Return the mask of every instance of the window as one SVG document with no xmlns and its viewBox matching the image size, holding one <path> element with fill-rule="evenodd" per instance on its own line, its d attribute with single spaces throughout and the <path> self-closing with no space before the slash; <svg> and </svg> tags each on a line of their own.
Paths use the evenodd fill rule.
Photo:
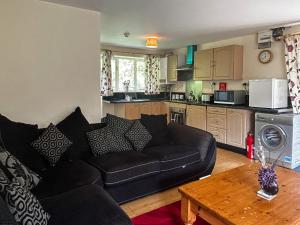
<svg viewBox="0 0 300 225">
<path fill-rule="evenodd" d="M 116 92 L 122 92 L 126 91 L 126 89 L 124 83 L 128 82 L 129 80 L 129 91 L 137 92 L 140 91 L 144 91 L 145 89 L 145 59 L 142 57 L 138 57 L 118 56 L 113 56 L 111 64 L 112 66 L 112 81 L 113 91 Z"/>
</svg>

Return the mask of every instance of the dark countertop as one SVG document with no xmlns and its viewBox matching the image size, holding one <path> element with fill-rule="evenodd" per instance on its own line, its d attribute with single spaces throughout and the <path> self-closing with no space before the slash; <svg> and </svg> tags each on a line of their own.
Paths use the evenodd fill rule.
<svg viewBox="0 0 300 225">
<path fill-rule="evenodd" d="M 163 98 L 158 98 L 156 99 L 135 99 L 131 101 L 127 101 L 124 99 L 122 99 L 102 100 L 104 101 L 102 102 L 114 104 L 129 103 L 135 103 L 154 102 L 163 101 L 191 105 L 208 106 L 215 107 L 230 108 L 237 109 L 250 110 L 255 112 L 270 113 L 277 113 L 292 112 L 292 108 L 273 109 L 252 107 L 245 105 L 233 105 L 221 104 L 211 103 L 201 102 L 181 101 L 171 100 L 167 100 Z"/>
<path fill-rule="evenodd" d="M 124 99 L 117 99 L 107 100 L 103 99 L 103 102 L 108 103 L 114 104 L 129 103 L 139 103 L 150 102 L 154 102 L 167 101 L 164 99 L 134 99 L 130 101 L 128 101 Z"/>
<path fill-rule="evenodd" d="M 277 113 L 292 112 L 292 108 L 286 108 L 276 109 L 264 108 L 252 107 L 245 105 L 237 105 L 219 104 L 215 103 L 197 102 L 183 101 L 165 100 L 165 101 L 169 102 L 180 103 L 190 105 L 208 106 L 215 107 L 230 108 L 237 109 L 250 110 L 255 112 L 270 113 Z"/>
</svg>

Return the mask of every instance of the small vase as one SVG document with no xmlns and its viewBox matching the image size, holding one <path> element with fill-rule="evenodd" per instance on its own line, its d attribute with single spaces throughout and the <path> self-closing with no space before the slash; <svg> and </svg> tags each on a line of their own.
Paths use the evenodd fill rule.
<svg viewBox="0 0 300 225">
<path fill-rule="evenodd" d="M 279 186 L 277 180 L 277 176 L 273 168 L 271 167 L 262 167 L 259 171 L 258 180 L 260 184 L 261 189 L 267 194 L 270 195 L 275 195 L 277 194 L 279 190 Z"/>
<path fill-rule="evenodd" d="M 276 195 L 278 192 L 279 191 L 279 187 L 277 181 L 273 181 L 272 183 L 264 187 L 262 187 L 263 190 L 266 194 L 271 195 Z"/>
</svg>

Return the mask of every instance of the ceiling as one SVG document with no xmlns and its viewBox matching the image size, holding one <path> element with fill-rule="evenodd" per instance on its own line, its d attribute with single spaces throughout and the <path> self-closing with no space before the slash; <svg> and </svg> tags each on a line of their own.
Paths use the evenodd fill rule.
<svg viewBox="0 0 300 225">
<path fill-rule="evenodd" d="M 150 34 L 158 34 L 161 38 L 159 41 L 159 47 L 163 49 L 176 48 L 182 47 L 188 44 L 197 44 L 212 41 L 220 40 L 232 37 L 254 33 L 273 26 L 300 21 L 300 16 L 299 12 L 300 4 L 299 0 L 224 0 L 46 0 L 53 2 L 102 12 L 101 13 L 101 42 L 107 44 L 130 47 L 140 48 L 144 48 L 145 44 L 145 35 Z M 126 38 L 122 35 L 126 31 L 130 32 L 130 36 Z"/>
</svg>

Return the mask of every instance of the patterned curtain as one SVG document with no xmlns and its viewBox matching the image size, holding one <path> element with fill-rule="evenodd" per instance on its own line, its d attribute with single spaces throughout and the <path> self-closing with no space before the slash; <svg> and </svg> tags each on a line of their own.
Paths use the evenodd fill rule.
<svg viewBox="0 0 300 225">
<path fill-rule="evenodd" d="M 296 35 L 288 37 L 287 36 L 284 40 L 285 46 L 285 59 L 287 72 L 287 76 L 289 88 L 289 91 L 292 102 L 293 110 L 294 113 L 298 113 L 300 111 L 298 101 L 299 103 L 298 97 L 300 97 L 300 77 L 299 79 L 300 73 L 300 35 Z"/>
<path fill-rule="evenodd" d="M 101 52 L 102 67 L 101 70 L 101 84 L 100 82 L 101 88 L 101 95 L 104 96 L 109 96 L 113 95 L 112 84 L 112 77 L 111 64 L 112 52 L 108 50 L 106 50 Z"/>
<path fill-rule="evenodd" d="M 159 94 L 160 92 L 160 64 L 159 57 L 157 56 L 151 55 L 147 55 L 146 58 L 145 77 L 145 94 L 148 95 L 152 95 Z"/>
</svg>

